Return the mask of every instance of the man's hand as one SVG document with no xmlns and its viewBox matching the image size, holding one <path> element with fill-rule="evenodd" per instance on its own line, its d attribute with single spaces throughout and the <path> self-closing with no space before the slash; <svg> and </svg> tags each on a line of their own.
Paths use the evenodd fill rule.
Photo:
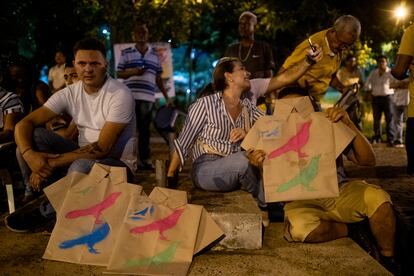
<svg viewBox="0 0 414 276">
<path fill-rule="evenodd" d="M 261 168 L 266 157 L 266 152 L 262 151 L 264 150 L 258 150 L 250 149 L 246 151 L 246 156 L 251 164 L 254 166 Z"/>
<path fill-rule="evenodd" d="M 145 67 L 137 67 L 135 68 L 130 68 L 125 70 L 125 72 L 126 72 L 132 76 L 135 75 L 139 76 L 143 75 L 146 70 Z"/>
<path fill-rule="evenodd" d="M 315 47 L 315 51 L 313 51 L 310 47 L 307 51 L 307 54 L 308 58 L 312 60 L 314 64 L 315 63 L 319 62 L 323 57 L 323 54 L 322 47 L 321 47 L 316 43 L 312 45 Z"/>
<path fill-rule="evenodd" d="M 32 150 L 29 150 L 24 153 L 23 157 L 27 163 L 33 173 L 35 173 L 44 178 L 46 178 L 52 174 L 53 168 L 49 163 L 49 159 L 51 159 L 59 157 L 59 154 L 51 154 L 39 152 L 36 152 Z"/>
<path fill-rule="evenodd" d="M 33 189 L 33 190 L 38 192 L 41 191 L 43 185 L 46 181 L 46 179 L 42 177 L 38 174 L 36 173 L 32 173 L 29 180 L 30 184 Z"/>
<path fill-rule="evenodd" d="M 337 107 L 331 107 L 326 110 L 327 118 L 334 123 L 339 121 L 340 120 L 345 124 L 350 127 L 352 127 L 353 123 L 350 118 L 348 114 L 343 108 Z"/>
<path fill-rule="evenodd" d="M 246 131 L 240 128 L 235 128 L 231 130 L 230 135 L 230 142 L 233 143 L 237 142 L 243 139 L 246 135 Z"/>
</svg>

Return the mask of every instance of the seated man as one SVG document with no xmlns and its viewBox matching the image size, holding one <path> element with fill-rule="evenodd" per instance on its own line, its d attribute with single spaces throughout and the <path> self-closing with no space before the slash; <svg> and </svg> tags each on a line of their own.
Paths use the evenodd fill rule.
<svg viewBox="0 0 414 276">
<path fill-rule="evenodd" d="M 370 227 L 373 235 L 376 240 L 380 250 L 381 258 L 385 266 L 392 271 L 390 267 L 393 263 L 396 221 L 390 197 L 384 190 L 377 186 L 369 184 L 362 180 L 346 181 L 341 166 L 337 166 L 340 190 L 339 197 L 324 199 L 304 200 L 288 202 L 284 207 L 286 224 L 285 237 L 288 241 L 305 242 L 311 243 L 328 241 L 348 236 L 348 223 L 358 222 L 368 218 Z M 346 112 L 340 108 L 330 108 L 325 111 L 329 119 L 333 122 L 341 121 L 355 132 L 356 136 L 348 147 L 343 153 L 356 164 L 364 166 L 375 166 L 375 154 L 369 142 L 366 138 L 353 123 Z M 261 150 L 256 150 L 249 153 L 249 160 L 254 164 L 261 166 L 267 154 Z M 298 97 L 295 93 L 285 97 Z M 341 164 L 341 155 L 337 160 L 337 164 Z"/>
<path fill-rule="evenodd" d="M 75 65 L 80 81 L 57 92 L 41 107 L 28 115 L 17 125 L 15 136 L 18 148 L 31 171 L 30 182 L 34 190 L 41 190 L 43 184 L 53 182 L 63 175 L 58 171 L 70 173 L 74 171 L 88 173 L 96 162 L 111 166 L 127 166 L 134 171 L 136 164 L 136 153 L 132 151 L 136 148 L 134 102 L 130 91 L 121 83 L 107 75 L 107 62 L 105 58 L 105 48 L 99 40 L 93 39 L 85 39 L 77 42 L 74 47 Z M 62 137 L 51 131 L 40 127 L 52 118 L 62 113 L 67 113 L 72 117 L 79 130 L 78 143 Z M 33 225 L 12 215 L 5 219 L 9 229 L 23 231 Z"/>
<path fill-rule="evenodd" d="M 76 125 L 72 120 L 72 118 L 67 114 L 63 114 L 54 118 L 46 123 L 46 128 L 50 130 L 54 131 L 61 136 L 71 140 L 76 141 L 78 132 Z M 73 62 L 65 63 L 64 71 L 65 87 L 66 87 L 79 81 L 77 73 L 73 64 Z"/>
<path fill-rule="evenodd" d="M 67 114 L 62 114 L 55 117 L 48 121 L 45 125 L 46 129 L 53 131 L 57 134 L 67 139 L 77 142 L 78 130 L 76 124 L 72 120 L 71 116 Z M 22 198 L 21 203 L 25 204 L 37 197 L 41 193 L 35 193 L 32 188 L 30 184 L 30 176 L 31 172 L 20 152 L 18 148 L 16 151 L 16 156 L 20 169 L 25 187 L 24 197 Z M 78 81 L 79 79 L 75 69 L 72 61 L 65 64 L 64 72 L 64 76 L 65 82 L 66 87 Z"/>
<path fill-rule="evenodd" d="M 1 87 L 0 88 L 0 144 L 2 144 L 14 141 L 14 134 L 15 126 L 19 120 L 23 117 L 24 110 L 23 109 L 23 105 L 16 94 L 7 91 Z M 14 151 L 14 147 L 6 147 L 8 148 L 3 148 L 0 154 L 0 169 L 7 168 L 8 170 L 8 175 L 13 169 L 13 163 L 9 160 L 13 159 Z"/>
<path fill-rule="evenodd" d="M 24 109 L 23 111 L 23 106 L 19 98 L 16 94 L 7 91 L 0 86 L 0 114 L 1 112 L 0 121 L 0 144 L 14 141 L 14 134 L 15 126 L 19 120 L 23 117 Z"/>
</svg>

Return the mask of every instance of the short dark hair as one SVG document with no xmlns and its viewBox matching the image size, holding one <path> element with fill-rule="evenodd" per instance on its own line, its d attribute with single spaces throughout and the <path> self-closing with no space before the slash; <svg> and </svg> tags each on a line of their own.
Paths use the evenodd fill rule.
<svg viewBox="0 0 414 276">
<path fill-rule="evenodd" d="M 77 51 L 82 50 L 96 50 L 101 52 L 104 58 L 106 55 L 106 50 L 104 44 L 99 40 L 95 38 L 86 38 L 76 42 L 74 47 L 73 50 L 74 56 L 76 56 Z"/>
<path fill-rule="evenodd" d="M 310 94 L 308 89 L 298 86 L 285 86 L 287 87 L 283 87 L 277 94 L 277 99 L 281 99 L 287 96 L 287 95 L 294 94 L 302 96 L 309 96 Z"/>
<path fill-rule="evenodd" d="M 280 90 L 279 91 L 277 95 L 277 99 L 282 99 L 287 96 L 293 94 L 303 97 L 309 97 L 310 100 L 315 111 L 319 111 L 320 109 L 314 97 L 310 94 L 309 87 L 292 86 L 288 86 L 286 87 L 285 87 Z"/>
<path fill-rule="evenodd" d="M 376 59 L 377 63 L 378 62 L 382 59 L 386 59 L 384 60 L 388 61 L 387 57 L 384 55 L 379 55 Z"/>
<path fill-rule="evenodd" d="M 70 61 L 65 63 L 64 67 L 65 69 L 68 68 L 74 68 L 74 65 L 72 60 L 70 60 Z"/>
</svg>

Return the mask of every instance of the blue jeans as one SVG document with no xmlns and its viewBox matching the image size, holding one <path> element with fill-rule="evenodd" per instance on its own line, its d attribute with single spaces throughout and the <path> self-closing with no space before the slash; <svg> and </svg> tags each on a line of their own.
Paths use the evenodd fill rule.
<svg viewBox="0 0 414 276">
<path fill-rule="evenodd" d="M 36 151 L 50 153 L 56 153 L 61 154 L 73 151 L 80 147 L 74 142 L 58 135 L 54 132 L 43 128 L 35 128 L 33 135 L 33 147 Z M 121 160 L 110 157 L 98 160 L 86 159 L 80 159 L 76 160 L 67 168 L 57 168 L 47 182 L 48 185 L 58 180 L 67 174 L 75 171 L 87 174 L 91 169 L 95 163 L 98 163 L 111 166 L 127 167 Z M 16 155 L 22 174 L 25 187 L 25 195 L 29 195 L 33 192 L 29 182 L 29 178 L 31 173 L 30 169 L 24 160 L 19 150 L 17 148 Z"/>
<path fill-rule="evenodd" d="M 251 165 L 246 157 L 244 152 L 238 152 L 225 157 L 209 154 L 205 154 L 196 159 L 193 163 L 192 168 L 192 179 L 195 186 L 207 191 L 222 192 L 227 192 L 236 190 L 242 187 L 252 194 L 252 195 L 258 203 L 259 207 L 265 208 L 266 206 L 264 195 L 263 184 L 262 178 L 259 169 Z"/>
<path fill-rule="evenodd" d="M 136 100 L 135 105 L 136 118 L 138 134 L 138 146 L 139 160 L 143 163 L 149 162 L 150 154 L 150 145 L 149 147 L 150 139 L 150 125 L 152 120 L 152 116 L 153 108 L 154 103 L 146 101 Z"/>
<path fill-rule="evenodd" d="M 393 124 L 395 128 L 395 132 L 394 143 L 398 143 L 402 144 L 403 142 L 403 130 L 404 118 L 407 111 L 407 106 L 398 106 L 394 104 L 393 107 Z"/>
<path fill-rule="evenodd" d="M 392 99 L 394 95 L 389 95 L 387 96 L 374 96 L 372 100 L 373 115 L 374 129 L 374 137 L 377 139 L 381 139 L 382 132 L 381 123 L 381 119 L 382 113 L 384 113 L 386 124 L 387 143 L 391 143 L 394 141 L 395 131 L 393 124 L 392 117 L 393 111 L 392 109 L 393 103 Z"/>
</svg>

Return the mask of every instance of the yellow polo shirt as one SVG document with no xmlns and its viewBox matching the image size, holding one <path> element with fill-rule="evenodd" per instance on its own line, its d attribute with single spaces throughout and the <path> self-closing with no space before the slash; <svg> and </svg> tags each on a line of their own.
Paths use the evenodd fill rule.
<svg viewBox="0 0 414 276">
<path fill-rule="evenodd" d="M 413 57 L 410 67 L 409 87 L 410 97 L 410 102 L 408 108 L 408 114 L 407 112 L 408 117 L 414 117 L 414 24 L 412 25 L 406 29 L 402 37 L 398 53 L 399 54 L 411 56 Z"/>
<path fill-rule="evenodd" d="M 326 36 L 328 29 L 327 29 L 311 35 L 311 39 L 312 43 L 316 43 L 323 48 L 323 58 L 317 63 L 311 66 L 310 68 L 297 82 L 301 87 L 305 87 L 309 86 L 311 95 L 318 101 L 325 95 L 332 77 L 340 67 L 341 61 L 341 54 L 334 54 L 330 48 Z M 307 53 L 307 51 L 310 47 L 308 41 L 306 39 L 296 47 L 292 54 L 284 61 L 283 68 L 286 69 L 303 59 Z"/>
</svg>

